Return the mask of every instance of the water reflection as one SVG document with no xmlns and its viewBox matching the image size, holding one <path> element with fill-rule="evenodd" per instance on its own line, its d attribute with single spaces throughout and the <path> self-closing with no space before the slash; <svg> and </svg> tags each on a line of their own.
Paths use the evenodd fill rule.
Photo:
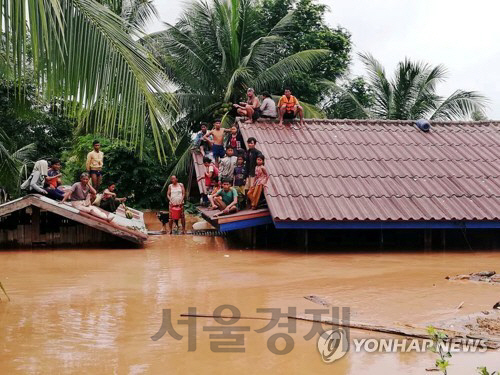
<svg viewBox="0 0 500 375">
<path fill-rule="evenodd" d="M 352 320 L 390 324 L 394 322 L 419 323 L 438 320 L 488 309 L 498 300 L 498 288 L 488 285 L 446 281 L 444 276 L 488 269 L 500 263 L 500 254 L 492 252 L 463 253 L 313 254 L 266 251 L 244 251 L 227 248 L 222 238 L 180 236 L 156 238 L 143 250 L 103 250 L 2 252 L 0 277 L 13 301 L 0 304 L 0 374 L 30 373 L 153 374 L 159 373 L 276 374 L 328 373 L 343 374 L 421 374 L 434 363 L 434 354 L 409 353 L 405 354 L 349 353 L 339 362 L 329 365 L 322 363 L 316 348 L 316 338 L 306 342 L 303 337 L 309 332 L 310 323 L 299 322 L 294 337 L 295 347 L 289 355 L 273 355 L 267 348 L 267 341 L 272 334 L 287 331 L 280 327 L 264 333 L 254 333 L 266 322 L 242 319 L 241 324 L 251 328 L 245 335 L 245 353 L 212 353 L 208 334 L 201 327 L 213 325 L 212 319 L 199 318 L 196 352 L 188 353 L 186 339 L 178 341 L 166 336 L 155 342 L 149 338 L 160 328 L 162 309 L 171 308 L 175 320 L 192 305 L 200 312 L 211 313 L 219 305 L 232 304 L 238 307 L 243 315 L 256 316 L 256 308 L 273 307 L 285 310 L 291 305 L 300 310 L 323 307 L 302 298 L 308 295 L 320 296 L 339 306 L 351 306 Z M 478 365 L 498 366 L 498 353 L 454 355 L 453 374 L 471 374 Z M 187 337 L 187 326 L 174 325 L 179 334 Z M 352 332 L 353 337 L 378 337 L 365 332 Z M 455 310 L 461 301 L 466 301 L 461 311 Z"/>
</svg>

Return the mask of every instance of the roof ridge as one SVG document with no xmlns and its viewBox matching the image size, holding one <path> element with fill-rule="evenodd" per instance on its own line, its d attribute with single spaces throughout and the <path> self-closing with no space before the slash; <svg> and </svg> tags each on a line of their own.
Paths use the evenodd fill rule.
<svg viewBox="0 0 500 375">
<path fill-rule="evenodd" d="M 268 189 L 265 194 L 266 196 L 277 197 L 299 197 L 308 198 L 312 197 L 317 198 L 321 197 L 328 198 L 392 198 L 438 198 L 467 198 L 465 199 L 474 198 L 496 198 L 500 199 L 500 195 L 490 194 L 453 194 L 433 194 L 429 195 L 421 194 L 389 194 L 391 195 L 382 194 L 378 195 L 374 194 L 366 195 L 368 194 L 322 194 L 285 194 L 271 194 Z"/>
</svg>

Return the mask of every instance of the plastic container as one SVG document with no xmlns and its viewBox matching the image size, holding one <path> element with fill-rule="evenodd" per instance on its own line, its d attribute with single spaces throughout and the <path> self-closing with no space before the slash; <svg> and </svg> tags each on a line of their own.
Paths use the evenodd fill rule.
<svg viewBox="0 0 500 375">
<path fill-rule="evenodd" d="M 173 206 L 171 209 L 171 218 L 169 219 L 176 220 L 177 220 L 181 218 L 181 216 L 182 208 L 179 206 Z"/>
</svg>

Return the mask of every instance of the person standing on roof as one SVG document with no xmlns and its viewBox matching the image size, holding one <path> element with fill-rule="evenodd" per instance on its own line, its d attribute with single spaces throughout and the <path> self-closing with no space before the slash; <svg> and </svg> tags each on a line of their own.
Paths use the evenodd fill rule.
<svg viewBox="0 0 500 375">
<path fill-rule="evenodd" d="M 269 176 L 267 171 L 264 165 L 265 161 L 265 156 L 261 154 L 257 156 L 256 161 L 257 165 L 255 169 L 255 178 L 253 184 L 250 189 L 247 195 L 251 205 L 251 209 L 256 210 L 258 206 L 262 192 L 267 183 Z"/>
<path fill-rule="evenodd" d="M 198 148 L 203 157 L 211 150 L 211 141 L 209 140 L 204 140 L 203 138 L 206 134 L 208 130 L 207 129 L 207 124 L 205 123 L 201 123 L 200 128 L 200 130 L 196 135 L 194 142 L 194 148 Z"/>
<path fill-rule="evenodd" d="M 291 89 L 285 87 L 284 94 L 280 99 L 278 104 L 280 119 L 279 125 L 282 125 L 284 119 L 287 120 L 294 120 L 298 114 L 300 118 L 300 123 L 304 126 L 304 118 L 303 109 L 300 105 L 298 100 L 292 94 Z"/>
<path fill-rule="evenodd" d="M 235 167 L 237 162 L 237 158 L 234 154 L 234 150 L 231 146 L 226 149 L 226 156 L 220 160 L 219 167 L 218 186 L 221 187 L 223 180 L 231 180 L 232 182 Z"/>
<path fill-rule="evenodd" d="M 234 152 L 234 155 L 239 156 L 244 154 L 244 141 L 242 136 L 238 129 L 237 125 L 235 124 L 230 129 L 231 133 L 228 138 L 226 142 L 226 149 L 229 147 L 233 148 Z"/>
<path fill-rule="evenodd" d="M 219 158 L 223 158 L 225 154 L 224 145 L 224 138 L 225 132 L 229 132 L 230 130 L 221 128 L 221 120 L 217 119 L 214 123 L 214 128 L 206 133 L 202 138 L 203 140 L 211 142 L 210 137 L 213 136 L 212 153 L 216 164 L 218 166 Z"/>
<path fill-rule="evenodd" d="M 248 88 L 247 93 L 247 102 L 241 102 L 238 104 L 235 103 L 233 106 L 237 109 L 237 113 L 242 116 L 246 116 L 248 120 L 244 123 L 252 123 L 258 119 L 261 115 L 259 99 L 255 96 L 255 92 L 253 88 Z"/>
<path fill-rule="evenodd" d="M 253 186 L 255 177 L 255 170 L 257 163 L 256 161 L 258 156 L 262 154 L 256 147 L 257 140 L 253 137 L 249 137 L 247 143 L 248 149 L 245 156 L 246 162 L 245 174 L 246 182 L 246 189 L 247 191 Z"/>
<path fill-rule="evenodd" d="M 209 157 L 204 157 L 203 162 L 205 169 L 204 175 L 199 177 L 196 181 L 205 180 L 206 196 L 204 194 L 203 199 L 205 201 L 209 201 L 208 197 L 213 191 L 215 186 L 218 181 L 218 177 L 219 171 L 212 161 Z"/>
<path fill-rule="evenodd" d="M 87 154 L 86 169 L 91 179 L 93 187 L 98 191 L 100 185 L 102 180 L 102 172 L 104 155 L 102 151 L 100 151 L 100 143 L 98 140 L 94 140 L 93 145 L 93 150 Z"/>
<path fill-rule="evenodd" d="M 276 104 L 269 93 L 270 92 L 263 92 L 262 96 L 264 98 L 260 107 L 261 113 L 261 118 L 275 120 L 277 116 Z"/>
</svg>

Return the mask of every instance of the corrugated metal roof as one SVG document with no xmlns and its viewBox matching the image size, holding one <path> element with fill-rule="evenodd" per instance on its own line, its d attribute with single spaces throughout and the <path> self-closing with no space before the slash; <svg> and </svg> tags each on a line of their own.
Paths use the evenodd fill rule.
<svg viewBox="0 0 500 375">
<path fill-rule="evenodd" d="M 409 121 L 357 120 L 307 120 L 303 127 L 297 123 L 280 126 L 271 122 L 259 122 L 252 124 L 239 124 L 245 139 L 253 135 L 258 141 L 257 147 L 266 157 L 266 167 L 271 176 L 265 194 L 273 220 L 305 221 L 374 220 L 500 220 L 500 122 L 433 122 L 431 132 L 424 133 Z"/>
</svg>

